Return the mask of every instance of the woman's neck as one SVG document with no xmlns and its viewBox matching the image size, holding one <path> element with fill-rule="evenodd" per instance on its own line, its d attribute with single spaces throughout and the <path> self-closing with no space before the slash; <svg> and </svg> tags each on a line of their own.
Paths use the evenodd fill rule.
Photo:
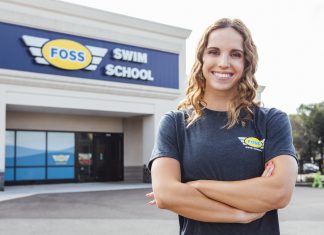
<svg viewBox="0 0 324 235">
<path fill-rule="evenodd" d="M 227 93 L 216 93 L 206 92 L 204 96 L 204 101 L 206 101 L 207 105 L 206 107 L 211 110 L 220 111 L 228 111 L 230 102 L 231 102 L 232 96 Z"/>
</svg>

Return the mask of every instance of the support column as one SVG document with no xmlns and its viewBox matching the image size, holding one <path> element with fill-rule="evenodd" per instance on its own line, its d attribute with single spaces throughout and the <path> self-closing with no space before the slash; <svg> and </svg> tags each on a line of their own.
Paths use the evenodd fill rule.
<svg viewBox="0 0 324 235">
<path fill-rule="evenodd" d="M 147 116 L 143 118 L 143 139 L 142 137 L 143 145 L 142 143 L 143 149 L 143 163 L 146 167 L 143 167 L 143 182 L 147 183 L 151 183 L 151 174 L 149 170 L 148 169 L 148 163 L 151 156 L 152 151 L 154 144 L 156 133 L 158 127 L 159 121 L 159 117 L 158 119 L 156 113 L 155 115 Z"/>
<path fill-rule="evenodd" d="M 156 115 L 150 115 L 152 116 L 147 116 L 143 118 L 143 137 L 142 141 L 143 151 L 143 164 L 147 164 L 149 161 L 152 151 L 154 143 L 158 122 Z"/>
<path fill-rule="evenodd" d="M 176 107 L 176 103 L 175 101 L 173 105 L 168 102 L 162 103 L 162 102 L 156 106 L 160 108 L 156 108 L 155 111 L 154 115 L 146 116 L 143 119 L 143 164 L 147 164 L 149 161 L 154 145 L 155 140 L 159 126 L 160 121 L 162 116 L 169 111 L 172 110 L 172 107 Z"/>
<path fill-rule="evenodd" d="M 4 183 L 5 163 L 5 144 L 6 126 L 6 106 L 5 99 L 6 101 L 5 95 L 5 91 L 4 91 L 0 89 L 0 191 L 3 191 L 4 189 Z"/>
</svg>

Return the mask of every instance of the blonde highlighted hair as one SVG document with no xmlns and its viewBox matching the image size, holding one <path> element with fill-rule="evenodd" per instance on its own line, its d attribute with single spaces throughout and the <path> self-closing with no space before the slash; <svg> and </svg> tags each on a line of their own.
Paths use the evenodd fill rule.
<svg viewBox="0 0 324 235">
<path fill-rule="evenodd" d="M 209 36 L 214 30 L 225 28 L 232 28 L 238 32 L 243 38 L 244 64 L 244 70 L 241 78 L 238 84 L 238 91 L 234 98 L 231 100 L 228 111 L 227 110 L 228 121 L 225 127 L 229 129 L 233 127 L 237 123 L 245 126 L 249 120 L 253 119 L 253 105 L 259 105 L 254 102 L 258 85 L 254 75 L 256 71 L 258 59 L 257 49 L 252 39 L 249 29 L 245 26 L 243 22 L 237 19 L 232 19 L 224 18 L 217 21 L 206 29 L 198 44 L 196 52 L 196 59 L 191 71 L 189 78 L 189 83 L 186 92 L 186 98 L 178 104 L 178 110 L 190 110 L 187 122 L 189 127 L 202 116 L 204 107 L 207 105 L 203 98 L 204 98 L 206 82 L 202 72 L 203 60 L 203 55 L 208 43 Z M 240 115 L 241 110 L 245 110 L 245 116 Z"/>
</svg>

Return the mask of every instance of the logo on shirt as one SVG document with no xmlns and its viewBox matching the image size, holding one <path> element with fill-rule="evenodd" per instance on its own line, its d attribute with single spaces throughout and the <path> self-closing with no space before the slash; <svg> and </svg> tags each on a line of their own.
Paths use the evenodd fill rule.
<svg viewBox="0 0 324 235">
<path fill-rule="evenodd" d="M 261 140 L 255 137 L 238 137 L 238 138 L 245 147 L 247 149 L 251 149 L 262 152 L 264 148 L 264 143 L 265 139 Z"/>
</svg>

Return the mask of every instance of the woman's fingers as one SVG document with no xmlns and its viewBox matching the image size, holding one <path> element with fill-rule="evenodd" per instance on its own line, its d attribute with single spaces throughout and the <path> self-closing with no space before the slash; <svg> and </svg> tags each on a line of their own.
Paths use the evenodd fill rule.
<svg viewBox="0 0 324 235">
<path fill-rule="evenodd" d="M 274 165 L 272 161 L 268 162 L 267 163 L 265 166 L 265 169 L 262 175 L 262 177 L 266 177 L 271 176 L 275 166 Z"/>
<path fill-rule="evenodd" d="M 156 202 L 154 198 L 154 193 L 152 192 L 149 193 L 148 194 L 147 192 L 146 197 L 154 200 L 149 201 L 148 204 L 151 205 L 156 205 Z"/>
<path fill-rule="evenodd" d="M 156 205 L 156 201 L 154 200 L 150 201 L 147 203 L 150 205 Z"/>
<path fill-rule="evenodd" d="M 150 198 L 154 198 L 154 192 L 149 192 L 151 193 L 147 193 L 146 196 L 146 197 Z"/>
<path fill-rule="evenodd" d="M 242 211 L 244 212 L 244 217 L 242 223 L 249 223 L 258 219 L 262 218 L 265 214 L 265 212 L 259 213 L 254 213 Z"/>
<path fill-rule="evenodd" d="M 274 169 L 274 166 L 270 166 L 268 171 L 266 175 L 266 177 L 271 176 Z"/>
</svg>

